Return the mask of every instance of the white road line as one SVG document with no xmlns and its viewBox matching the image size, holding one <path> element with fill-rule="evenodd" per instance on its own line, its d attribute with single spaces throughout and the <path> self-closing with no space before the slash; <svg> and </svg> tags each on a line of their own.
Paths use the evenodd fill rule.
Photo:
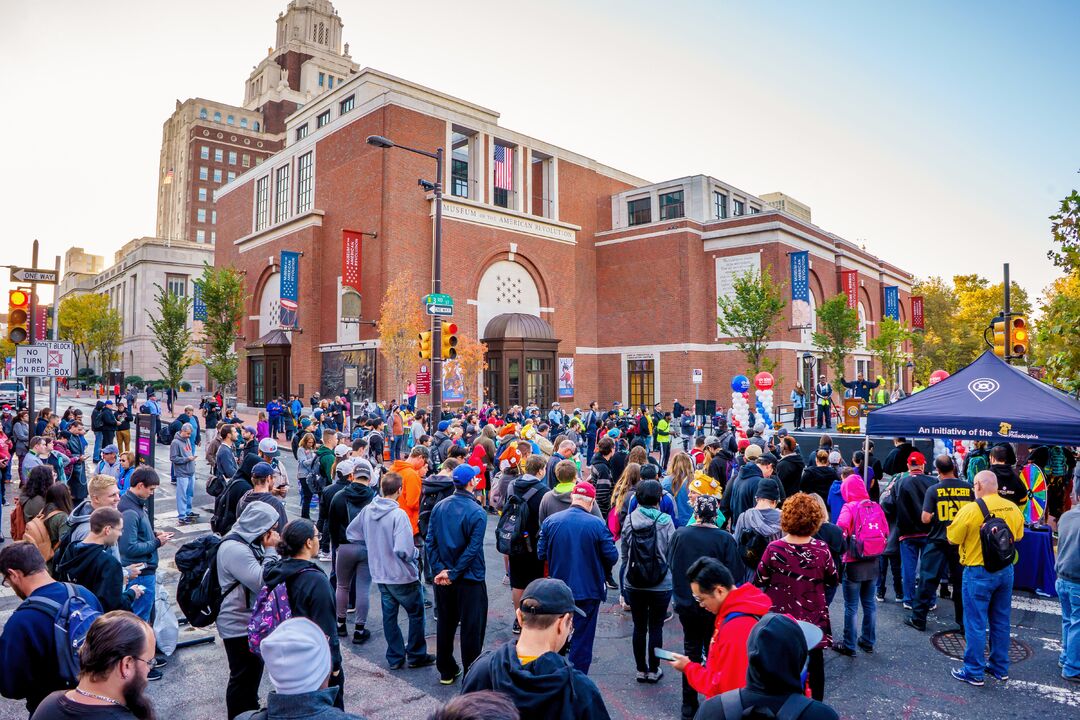
<svg viewBox="0 0 1080 720">
<path fill-rule="evenodd" d="M 1052 599 L 1032 598 L 1014 595 L 1012 599 L 1012 608 L 1015 610 L 1023 610 L 1054 615 L 1060 617 L 1061 615 L 1061 607 L 1059 601 Z"/>
<path fill-rule="evenodd" d="M 1017 680 L 1011 680 L 1006 684 L 1010 687 L 1016 687 L 1036 693 L 1042 698 L 1046 698 L 1058 703 L 1076 708 L 1080 706 L 1080 692 L 1062 687 L 1027 681 Z"/>
</svg>

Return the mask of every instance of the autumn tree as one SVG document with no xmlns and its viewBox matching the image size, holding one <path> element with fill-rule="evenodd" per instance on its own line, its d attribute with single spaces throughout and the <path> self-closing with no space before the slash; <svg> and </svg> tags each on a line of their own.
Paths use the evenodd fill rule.
<svg viewBox="0 0 1080 720">
<path fill-rule="evenodd" d="M 119 312 L 112 308 L 106 308 L 102 314 L 94 319 L 89 335 L 89 345 L 95 349 L 101 365 L 99 374 L 104 376 L 118 364 L 119 358 L 119 348 L 122 341 L 122 318 Z"/>
<path fill-rule="evenodd" d="M 189 297 L 170 292 L 155 283 L 157 291 L 155 299 L 156 315 L 148 309 L 147 313 L 151 335 L 151 343 L 160 355 L 157 367 L 169 388 L 175 389 L 179 388 L 186 370 L 196 364 L 198 360 L 192 348 L 192 332 L 188 325 L 188 320 L 192 301 Z"/>
<path fill-rule="evenodd" d="M 1080 323 L 1080 269 L 1058 279 L 1045 291 L 1041 304 L 1041 315 L 1037 327 L 1037 350 L 1040 354 L 1046 367 L 1046 380 L 1069 393 L 1080 394 L 1080 343 L 1076 342 L 1077 327 Z"/>
<path fill-rule="evenodd" d="M 733 338 L 733 344 L 743 352 L 748 365 L 755 374 L 763 370 L 771 372 L 777 363 L 765 356 L 770 337 L 774 334 L 785 305 L 782 291 L 784 284 L 774 281 L 771 272 L 771 266 L 767 266 L 763 271 L 749 270 L 733 277 L 732 297 L 718 297 L 717 302 L 720 312 L 716 321 L 723 336 Z"/>
<path fill-rule="evenodd" d="M 867 342 L 867 347 L 880 362 L 882 367 L 882 375 L 885 381 L 885 388 L 892 388 L 896 380 L 896 369 L 899 364 L 906 361 L 910 355 L 904 350 L 905 343 L 912 339 L 913 333 L 898 321 L 890 317 L 884 317 L 878 325 L 878 334 Z"/>
<path fill-rule="evenodd" d="M 817 307 L 817 330 L 812 333 L 812 341 L 815 347 L 823 353 L 826 362 L 833 371 L 836 379 L 843 378 L 846 357 L 855 348 L 860 336 L 858 312 L 848 306 L 847 296 L 841 293 L 827 300 Z"/>
<path fill-rule="evenodd" d="M 924 309 L 924 330 L 912 334 L 914 375 L 918 382 L 925 384 L 933 370 L 944 369 L 951 374 L 962 367 L 957 342 L 956 314 L 959 310 L 959 301 L 953 286 L 941 277 L 932 277 L 927 280 L 919 280 L 913 285 L 911 295 L 923 297 Z"/>
<path fill-rule="evenodd" d="M 244 307 L 249 297 L 244 291 L 244 280 L 240 272 L 231 267 L 217 268 L 205 263 L 202 276 L 198 281 L 201 300 L 206 309 L 206 316 L 203 322 L 204 363 L 211 378 L 218 387 L 227 387 L 236 380 L 240 357 L 235 347 L 239 326 L 243 318 Z"/>
<path fill-rule="evenodd" d="M 457 355 L 456 360 L 449 361 L 445 364 L 455 363 L 460 366 L 464 380 L 465 396 L 479 399 L 479 391 L 478 379 L 481 373 L 487 369 L 486 355 L 488 348 L 487 344 L 460 333 L 458 334 Z"/>
<path fill-rule="evenodd" d="M 105 315 L 109 305 L 107 296 L 100 293 L 85 293 L 64 298 L 59 305 L 59 339 L 72 342 L 74 346 L 75 371 L 78 376 L 80 352 L 85 361 L 89 363 L 90 356 L 97 350 L 94 340 L 94 326 L 96 321 Z"/>
<path fill-rule="evenodd" d="M 1004 282 L 991 284 L 988 280 L 977 275 L 958 275 L 953 278 L 958 304 L 958 311 L 955 316 L 955 337 L 954 342 L 958 355 L 956 369 L 943 368 L 953 372 L 971 363 L 988 348 L 983 338 L 984 331 L 995 317 L 1001 313 L 1003 308 Z M 1015 283 L 1011 283 L 1011 312 L 1030 315 L 1032 308 L 1027 292 Z"/>
<path fill-rule="evenodd" d="M 427 328 L 416 290 L 419 286 L 409 271 L 401 273 L 389 283 L 383 298 L 376 327 L 380 341 L 379 351 L 389 365 L 394 381 L 393 395 L 400 398 L 405 382 L 405 378 L 418 364 L 418 335 Z"/>
</svg>

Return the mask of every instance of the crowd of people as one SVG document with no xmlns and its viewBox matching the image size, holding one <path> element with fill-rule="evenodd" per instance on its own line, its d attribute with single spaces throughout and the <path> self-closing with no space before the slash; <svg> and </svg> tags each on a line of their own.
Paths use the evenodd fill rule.
<svg viewBox="0 0 1080 720">
<path fill-rule="evenodd" d="M 199 418 L 189 405 L 157 435 L 168 442 L 178 526 L 200 520 L 192 505 L 198 466 L 205 461 L 213 534 L 187 543 L 177 551 L 181 608 L 194 626 L 215 625 L 230 673 L 222 694 L 228 718 L 352 718 L 345 708 L 358 683 L 346 678 L 342 646 L 372 642 L 368 619 L 373 590 L 380 604 L 385 663 L 394 672 L 434 666 L 441 685 L 460 684 L 461 694 L 434 717 L 607 718 L 610 711 L 590 675 L 599 610 L 613 596 L 629 618 L 636 682 L 657 686 L 668 671 L 679 676 L 681 718 L 738 718 L 751 708 L 801 718 L 837 718 L 827 703 L 826 651 L 851 658 L 876 651 L 876 614 L 891 585 L 914 631 L 924 631 L 939 597 L 950 598 L 968 649 L 952 677 L 971 685 L 1007 681 L 1013 558 L 1025 530 L 1020 508 L 1027 499 L 1008 447 L 979 448 L 960 463 L 950 452 L 928 459 L 901 437 L 881 462 L 870 447 L 845 459 L 826 434 L 807 456 L 792 434 L 755 423 L 746 435 L 728 427 L 721 414 L 704 435 L 690 408 L 588 409 L 465 407 L 436 421 L 411 402 L 353 405 L 348 398 L 273 399 L 250 426 L 208 397 Z M 0 466 L 21 481 L 11 531 L 20 541 L 0 548 L 0 575 L 23 601 L 0 634 L 0 694 L 24 700 L 32 718 L 154 717 L 145 685 L 162 677 L 168 658 L 155 650 L 153 628 L 160 548 L 177 538 L 153 526 L 153 497 L 162 480 L 152 467 L 138 466 L 115 443 L 131 402 L 102 400 L 91 418 L 92 450 L 78 410 L 57 417 L 45 409 L 43 426 L 29 433 L 26 413 L 6 414 Z M 1080 682 L 1080 517 L 1077 475 L 1058 514 L 1058 588 L 1062 609 L 1062 677 Z M 491 603 L 507 603 L 515 640 L 492 649 L 486 640 Z M 665 623 L 676 616 L 683 632 L 682 654 L 664 648 Z M 842 594 L 844 626 L 833 631 L 829 607 Z M 490 568 L 484 543 L 492 533 L 503 562 Z M 492 575 L 510 587 L 507 598 L 488 598 Z M 435 653 L 426 646 L 427 608 L 435 615 Z M 284 499 L 297 492 L 301 513 L 291 518 Z M 297 489 L 292 490 L 284 454 L 294 455 Z M 66 648 L 54 641 L 60 627 L 75 641 Z M 275 690 L 266 698 L 258 690 L 265 674 Z M 139 412 L 154 410 L 156 398 L 149 393 Z"/>
</svg>

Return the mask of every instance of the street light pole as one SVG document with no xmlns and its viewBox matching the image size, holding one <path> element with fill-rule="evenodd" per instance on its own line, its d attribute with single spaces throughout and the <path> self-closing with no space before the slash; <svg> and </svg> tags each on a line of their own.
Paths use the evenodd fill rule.
<svg viewBox="0 0 1080 720">
<path fill-rule="evenodd" d="M 440 147 L 434 152 L 427 151 L 397 144 L 393 141 L 383 136 L 372 135 L 367 138 L 367 143 L 382 149 L 398 148 L 434 159 L 436 163 L 436 178 L 433 183 L 420 179 L 419 184 L 427 190 L 434 192 L 435 206 L 432 281 L 432 294 L 442 293 L 442 213 L 444 148 Z M 432 378 L 431 382 L 432 394 L 432 428 L 436 427 L 441 420 L 442 410 L 442 335 L 441 320 L 439 316 L 431 316 L 432 347 Z"/>
</svg>

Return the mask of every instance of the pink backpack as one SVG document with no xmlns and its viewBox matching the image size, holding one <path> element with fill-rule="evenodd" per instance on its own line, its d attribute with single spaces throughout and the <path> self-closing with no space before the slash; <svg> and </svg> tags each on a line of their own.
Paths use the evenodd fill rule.
<svg viewBox="0 0 1080 720">
<path fill-rule="evenodd" d="M 852 561 L 862 560 L 879 557 L 884 553 L 888 540 L 889 528 L 887 520 L 883 511 L 879 504 L 867 499 L 857 502 L 851 510 L 853 530 L 848 540 L 845 560 Z"/>
</svg>

